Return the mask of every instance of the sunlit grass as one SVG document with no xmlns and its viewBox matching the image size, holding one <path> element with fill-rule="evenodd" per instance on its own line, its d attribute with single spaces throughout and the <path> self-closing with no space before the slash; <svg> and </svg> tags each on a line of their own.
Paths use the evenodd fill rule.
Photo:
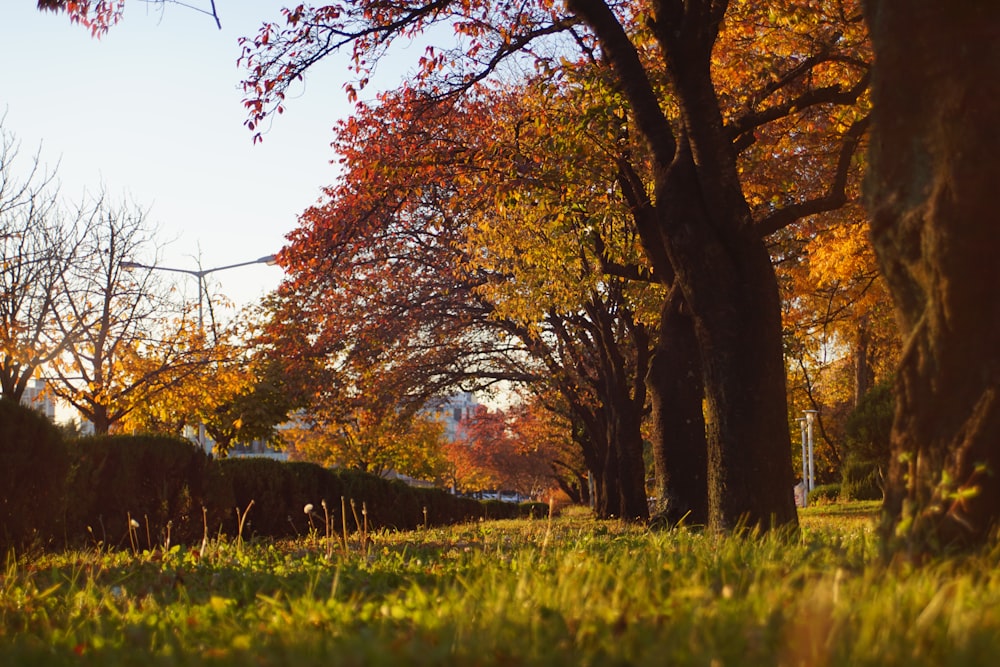
<svg viewBox="0 0 1000 667">
<path fill-rule="evenodd" d="M 0 664 L 109 665 L 376 665 L 403 664 L 508 665 L 576 664 L 689 665 L 1000 665 L 1000 581 L 996 550 L 917 568 L 879 566 L 874 524 L 877 505 L 854 505 L 804 510 L 799 534 L 726 537 L 689 531 L 657 532 L 615 523 L 600 523 L 575 510 L 553 520 L 496 521 L 409 533 L 378 533 L 332 549 L 322 535 L 276 544 L 211 543 L 205 549 L 181 547 L 138 554 L 84 551 L 9 560 L 0 582 Z"/>
</svg>

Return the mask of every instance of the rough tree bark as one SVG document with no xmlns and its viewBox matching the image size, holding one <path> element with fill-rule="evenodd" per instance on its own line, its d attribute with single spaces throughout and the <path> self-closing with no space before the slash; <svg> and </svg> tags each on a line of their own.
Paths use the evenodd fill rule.
<svg viewBox="0 0 1000 667">
<path fill-rule="evenodd" d="M 647 377 L 651 407 L 651 437 L 656 478 L 657 518 L 672 526 L 681 522 L 690 526 L 706 525 L 708 521 L 707 462 L 701 369 L 698 348 L 691 320 L 677 294 L 666 300 L 661 315 L 660 335 L 652 356 Z"/>
<path fill-rule="evenodd" d="M 653 266 L 654 273 L 666 274 L 671 268 L 691 312 L 700 355 L 708 415 L 708 526 L 723 531 L 742 524 L 765 527 L 796 524 L 785 384 L 778 289 L 768 253 L 753 222 L 738 175 L 735 151 L 725 129 L 711 76 L 711 55 L 727 2 L 654 2 L 649 24 L 666 60 L 679 116 L 674 124 L 667 118 L 634 47 L 605 2 L 570 0 L 567 6 L 593 28 L 635 115 L 636 126 L 648 143 L 653 162 L 657 239 L 645 230 L 644 246 L 661 244 L 672 267 Z"/>
<path fill-rule="evenodd" d="M 1000 136 L 995 129 L 1000 113 L 1000 3 L 969 0 L 947 3 L 924 0 L 868 0 L 866 10 L 875 51 L 873 90 L 873 125 L 868 186 L 872 238 L 895 302 L 904 344 L 897 380 L 897 405 L 891 439 L 893 454 L 885 506 L 884 537 L 889 551 L 906 550 L 916 557 L 947 547 L 968 547 L 984 541 L 1000 519 L 1000 391 L 1000 276 L 996 264 L 1000 251 L 996 190 L 1000 180 Z"/>
</svg>

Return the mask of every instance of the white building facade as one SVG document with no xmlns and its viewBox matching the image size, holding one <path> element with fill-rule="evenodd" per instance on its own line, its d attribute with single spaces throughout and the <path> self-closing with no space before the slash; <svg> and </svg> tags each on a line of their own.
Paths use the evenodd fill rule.
<svg viewBox="0 0 1000 667">
<path fill-rule="evenodd" d="M 44 415 L 55 424 L 56 418 L 56 404 L 51 394 L 46 391 L 46 384 L 44 380 L 40 379 L 33 379 L 26 388 L 21 398 L 21 404 L 36 410 Z"/>
</svg>

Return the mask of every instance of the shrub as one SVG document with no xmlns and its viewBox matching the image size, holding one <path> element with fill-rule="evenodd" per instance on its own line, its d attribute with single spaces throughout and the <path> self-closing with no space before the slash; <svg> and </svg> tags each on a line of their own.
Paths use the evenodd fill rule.
<svg viewBox="0 0 1000 667">
<path fill-rule="evenodd" d="M 841 495 L 841 484 L 831 484 L 819 485 L 810 491 L 808 497 L 808 501 L 810 505 L 816 504 L 837 502 Z"/>
<path fill-rule="evenodd" d="M 888 380 L 875 386 L 864 396 L 845 423 L 845 462 L 841 471 L 844 497 L 851 499 L 877 500 L 883 498 L 883 473 L 888 470 L 891 455 L 890 438 L 895 402 L 892 381 Z"/>
<path fill-rule="evenodd" d="M 428 525 L 438 525 L 474 520 L 487 515 L 493 518 L 511 518 L 531 511 L 509 503 L 494 502 L 489 505 L 471 499 L 455 497 L 441 489 L 413 488 L 398 480 L 391 480 L 354 470 L 328 470 L 312 463 L 279 461 L 250 457 L 212 461 L 207 497 L 210 530 L 236 535 L 239 529 L 236 510 L 243 512 L 254 501 L 243 530 L 243 537 L 279 538 L 305 534 L 312 527 L 319 529 L 326 518 L 321 507 L 324 501 L 334 531 L 339 534 L 345 523 L 349 532 L 357 531 L 367 518 L 369 529 L 413 530 L 424 525 L 426 519 Z M 315 514 L 312 525 L 303 510 L 306 504 L 312 504 Z"/>
<path fill-rule="evenodd" d="M 36 411 L 7 399 L 0 399 L 0 511 L 0 544 L 5 548 L 21 548 L 33 542 L 49 542 L 59 533 L 62 526 L 67 497 L 65 485 L 69 464 L 66 446 L 58 429 L 44 416 Z"/>
<path fill-rule="evenodd" d="M 883 481 L 881 468 L 873 462 L 858 460 L 850 456 L 844 463 L 841 470 L 842 480 L 841 496 L 848 500 L 883 500 Z"/>
<path fill-rule="evenodd" d="M 288 519 L 296 513 L 289 501 L 289 485 L 291 476 L 288 472 L 287 464 L 271 459 L 259 457 L 213 459 L 209 479 L 209 492 L 206 497 L 210 531 L 219 530 L 230 535 L 237 535 L 239 531 L 237 512 L 241 515 L 246 512 L 246 522 L 243 528 L 243 537 L 254 535 L 273 537 L 285 537 L 296 534 Z M 298 506 L 297 513 L 302 514 L 302 506 Z"/>
<path fill-rule="evenodd" d="M 288 476 L 287 503 L 291 520 L 290 525 L 296 532 L 306 534 L 312 527 L 320 531 L 325 518 L 321 503 L 327 502 L 327 510 L 332 520 L 340 506 L 339 499 L 343 492 L 342 483 L 334 472 L 316 464 L 305 462 L 289 462 L 284 464 L 285 472 Z M 315 514 L 311 523 L 303 508 L 308 504 L 313 504 Z M 340 526 L 339 522 L 334 522 L 335 526 Z"/>
<path fill-rule="evenodd" d="M 89 527 L 97 540 L 114 545 L 128 544 L 128 517 L 140 523 L 140 545 L 148 548 L 162 542 L 168 531 L 173 542 L 190 541 L 201 535 L 201 511 L 205 487 L 206 469 L 209 459 L 201 449 L 186 440 L 163 436 L 105 436 L 78 439 L 73 450 L 77 463 L 71 482 L 75 507 L 72 514 L 75 531 L 81 534 Z"/>
<path fill-rule="evenodd" d="M 878 384 L 868 391 L 848 417 L 845 424 L 846 447 L 849 455 L 859 460 L 888 465 L 890 457 L 890 438 L 895 406 L 895 398 L 891 379 Z"/>
</svg>

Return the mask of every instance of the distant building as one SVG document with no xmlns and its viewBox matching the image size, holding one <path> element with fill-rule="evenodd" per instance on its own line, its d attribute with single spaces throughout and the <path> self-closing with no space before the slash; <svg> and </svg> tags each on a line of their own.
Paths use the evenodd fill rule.
<svg viewBox="0 0 1000 667">
<path fill-rule="evenodd" d="M 231 458 L 239 458 L 258 457 L 275 459 L 282 461 L 287 460 L 288 456 L 287 452 L 275 450 L 267 442 L 260 440 L 254 440 L 248 443 L 240 442 L 232 443 L 226 455 Z M 184 431 L 184 436 L 197 445 L 200 441 L 206 454 L 212 455 L 216 443 L 207 433 L 195 426 L 187 426 Z"/>
<path fill-rule="evenodd" d="M 56 404 L 50 392 L 46 392 L 46 382 L 42 379 L 33 379 L 26 388 L 21 399 L 21 404 L 32 408 L 43 414 L 51 421 L 55 424 L 56 416 Z"/>
<path fill-rule="evenodd" d="M 269 458 L 281 461 L 289 460 L 287 452 L 274 449 L 262 440 L 255 440 L 248 444 L 241 443 L 235 444 L 229 448 L 228 456 L 232 458 L 239 458 L 256 457 Z"/>
<path fill-rule="evenodd" d="M 449 441 L 453 441 L 457 438 L 459 424 L 464 420 L 473 416 L 479 405 L 474 394 L 470 392 L 463 392 L 451 396 L 432 400 L 427 405 L 420 413 L 432 419 L 436 422 L 445 425 L 445 436 Z"/>
</svg>

